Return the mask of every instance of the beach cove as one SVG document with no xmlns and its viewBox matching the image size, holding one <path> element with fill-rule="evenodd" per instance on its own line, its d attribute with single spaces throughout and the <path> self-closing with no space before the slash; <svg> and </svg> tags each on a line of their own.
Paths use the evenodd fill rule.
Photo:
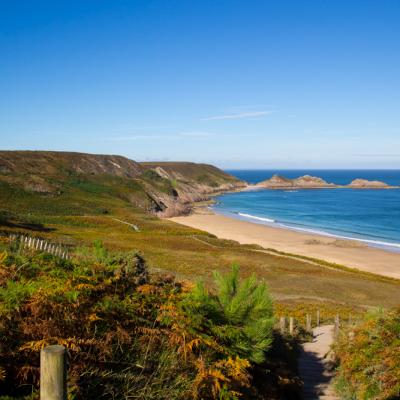
<svg viewBox="0 0 400 400">
<path fill-rule="evenodd" d="M 243 244 L 257 244 L 266 249 L 272 249 L 283 252 L 314 258 L 371 273 L 393 278 L 400 279 L 400 254 L 368 246 L 360 242 L 349 240 L 340 240 L 322 235 L 300 232 L 276 226 L 269 226 L 241 220 L 223 215 L 216 214 L 206 207 L 195 208 L 194 214 L 170 218 L 171 221 L 209 232 L 219 238 L 233 240 Z"/>
</svg>

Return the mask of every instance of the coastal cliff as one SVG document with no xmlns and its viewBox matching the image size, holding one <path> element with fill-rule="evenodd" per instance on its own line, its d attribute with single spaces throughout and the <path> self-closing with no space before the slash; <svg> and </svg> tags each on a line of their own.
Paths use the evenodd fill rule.
<svg viewBox="0 0 400 400">
<path fill-rule="evenodd" d="M 207 200 L 212 193 L 237 190 L 246 186 L 244 182 L 211 165 L 179 162 L 140 163 L 121 156 L 111 155 L 101 155 L 67 152 L 29 151 L 0 151 L 0 196 L 1 204 L 13 208 L 16 204 L 8 203 L 7 199 L 19 194 L 21 199 L 29 199 L 33 212 L 35 203 L 41 208 L 48 203 L 50 208 L 59 206 L 59 212 L 72 211 L 79 214 L 92 212 L 107 213 L 109 204 L 121 201 L 144 212 L 166 217 L 189 213 L 193 202 Z"/>
<path fill-rule="evenodd" d="M 392 186 L 380 181 L 372 181 L 360 178 L 353 180 L 349 185 L 340 185 L 333 183 L 329 183 L 319 177 L 305 175 L 294 179 L 290 179 L 279 175 L 273 175 L 272 177 L 254 185 L 248 185 L 248 189 L 255 189 L 259 188 L 270 189 L 288 189 L 292 188 L 297 189 L 308 189 L 331 188 L 367 189 L 384 189 L 399 188 L 396 186 Z"/>
</svg>

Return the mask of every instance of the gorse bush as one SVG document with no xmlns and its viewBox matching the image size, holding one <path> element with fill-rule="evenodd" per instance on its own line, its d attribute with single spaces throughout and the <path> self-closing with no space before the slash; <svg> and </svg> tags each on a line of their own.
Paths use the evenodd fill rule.
<svg viewBox="0 0 400 400">
<path fill-rule="evenodd" d="M 400 398 L 400 308 L 386 313 L 381 311 L 370 314 L 365 321 L 354 328 L 354 337 L 350 340 L 346 331 L 340 336 L 335 347 L 335 351 L 339 364 L 336 385 L 343 399 L 360 400 L 380 400 L 389 399 L 394 400 Z"/>
<path fill-rule="evenodd" d="M 184 307 L 188 314 L 196 319 L 196 323 L 202 329 L 207 328 L 209 332 L 220 340 L 234 356 L 238 356 L 256 363 L 261 363 L 265 361 L 265 355 L 272 342 L 272 329 L 274 323 L 272 301 L 265 284 L 257 282 L 255 276 L 239 281 L 239 267 L 232 267 L 232 273 L 223 276 L 219 272 L 214 273 L 216 288 L 216 293 L 211 293 L 202 283 L 198 283 L 186 300 Z"/>
<path fill-rule="evenodd" d="M 68 380 L 69 398 L 74 399 L 214 399 L 263 398 L 247 394 L 257 392 L 251 385 L 250 366 L 265 359 L 265 352 L 271 344 L 272 304 L 264 284 L 257 284 L 254 277 L 239 282 L 237 269 L 225 277 L 216 274 L 217 292 L 212 294 L 199 284 L 192 290 L 188 285 L 176 283 L 172 278 L 158 276 L 149 277 L 143 257 L 136 253 L 110 253 L 98 241 L 92 249 L 80 249 L 74 261 L 61 261 L 52 256 L 28 252 L 22 254 L 0 245 L 0 271 L 0 397 L 37 399 L 39 380 L 39 351 L 49 344 L 61 344 L 67 348 L 69 361 Z"/>
</svg>

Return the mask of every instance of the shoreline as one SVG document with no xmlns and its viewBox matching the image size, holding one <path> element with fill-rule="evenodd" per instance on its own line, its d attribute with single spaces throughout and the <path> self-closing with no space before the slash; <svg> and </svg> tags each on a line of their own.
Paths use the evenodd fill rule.
<svg viewBox="0 0 400 400">
<path fill-rule="evenodd" d="M 304 233 L 284 227 L 265 225 L 238 219 L 215 213 L 204 206 L 195 208 L 191 215 L 168 218 L 168 220 L 208 232 L 222 239 L 234 240 L 242 244 L 257 244 L 264 248 L 310 257 L 360 270 L 393 278 L 400 279 L 400 253 L 391 252 L 377 247 L 371 247 L 359 241 L 336 238 L 314 233 Z"/>
<path fill-rule="evenodd" d="M 384 239 L 378 238 L 369 238 L 345 236 L 345 234 L 326 231 L 322 228 L 313 227 L 309 227 L 305 225 L 291 225 L 288 223 L 284 223 L 264 217 L 259 217 L 244 213 L 237 212 L 233 218 L 228 214 L 221 212 L 219 213 L 213 210 L 209 210 L 218 215 L 223 215 L 231 218 L 271 227 L 276 227 L 302 233 L 320 236 L 327 238 L 333 239 L 336 241 L 352 243 L 361 246 L 361 245 L 378 249 L 384 250 L 391 253 L 400 253 L 400 243 L 394 242 L 384 241 Z"/>
</svg>

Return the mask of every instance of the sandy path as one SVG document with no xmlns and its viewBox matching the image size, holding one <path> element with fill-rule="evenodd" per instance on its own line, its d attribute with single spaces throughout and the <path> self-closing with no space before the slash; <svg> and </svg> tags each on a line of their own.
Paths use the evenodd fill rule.
<svg viewBox="0 0 400 400">
<path fill-rule="evenodd" d="M 393 253 L 383 250 L 365 246 L 349 241 L 342 241 L 340 246 L 335 245 L 335 239 L 320 235 L 303 233 L 277 227 L 273 227 L 239 220 L 220 215 L 209 213 L 197 213 L 192 215 L 172 218 L 169 220 L 209 232 L 220 238 L 235 240 L 243 244 L 257 244 L 266 248 L 270 248 L 286 252 L 320 259 L 374 273 L 400 279 L 400 253 Z"/>
<path fill-rule="evenodd" d="M 329 368 L 330 356 L 330 347 L 333 341 L 333 325 L 325 325 L 313 329 L 314 341 L 303 344 L 298 366 L 300 375 L 304 383 L 303 392 L 303 399 L 308 400 L 320 399 L 335 400 L 338 398 L 334 391 L 332 381 L 333 375 Z"/>
</svg>

